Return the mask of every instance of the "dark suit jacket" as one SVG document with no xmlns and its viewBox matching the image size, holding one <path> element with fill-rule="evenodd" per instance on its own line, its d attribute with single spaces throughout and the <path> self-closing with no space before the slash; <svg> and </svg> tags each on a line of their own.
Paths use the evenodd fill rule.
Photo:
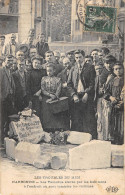
<svg viewBox="0 0 125 195">
<path fill-rule="evenodd" d="M 94 95 L 94 91 L 95 75 L 95 71 L 93 66 L 91 65 L 85 64 L 83 67 L 81 74 L 81 80 L 83 84 L 83 85 L 85 88 L 85 93 L 89 94 L 89 97 L 93 97 Z M 77 94 L 77 90 L 79 77 L 79 72 L 77 64 L 75 64 L 75 66 L 71 68 L 68 79 L 67 84 L 68 82 L 68 88 L 70 92 L 71 96 L 74 96 L 72 95 Z"/>
<path fill-rule="evenodd" d="M 13 80 L 14 78 L 15 86 L 15 106 L 20 110 L 24 109 L 23 108 L 24 97 L 23 96 L 23 89 L 21 84 L 20 79 L 19 71 L 18 70 L 12 74 Z M 25 73 L 25 79 L 26 89 L 26 93 L 28 91 L 28 87 L 27 80 L 28 82 L 29 73 L 25 72 L 24 75 Z M 25 97 L 25 100 L 28 102 L 28 99 L 26 99 L 28 97 Z"/>
<path fill-rule="evenodd" d="M 108 76 L 112 73 L 110 72 L 104 67 L 101 73 L 100 77 L 100 81 L 101 87 L 104 83 L 105 84 L 106 81 Z"/>
<path fill-rule="evenodd" d="M 29 73 L 27 82 L 28 86 L 27 93 L 28 91 L 27 96 L 28 94 L 28 99 L 32 101 L 33 97 L 34 94 L 41 89 L 41 81 L 42 77 L 47 75 L 46 72 L 46 70 L 45 69 L 39 70 L 35 69 L 31 69 L 33 70 Z"/>
<path fill-rule="evenodd" d="M 57 76 L 57 77 L 61 78 L 62 83 L 63 83 L 67 82 L 68 78 L 67 71 L 67 69 L 65 69 L 61 71 Z"/>
<path fill-rule="evenodd" d="M 6 67 L 2 67 L 4 68 L 1 68 L 1 98 L 3 102 L 8 96 L 8 95 L 12 94 L 10 95 L 14 96 L 15 88 L 15 84 L 13 79 L 12 74 L 8 75 Z"/>
<path fill-rule="evenodd" d="M 50 50 L 49 49 L 48 43 L 45 42 L 41 44 L 38 42 L 37 41 L 36 46 L 38 54 L 44 58 L 45 56 L 46 51 Z"/>
</svg>

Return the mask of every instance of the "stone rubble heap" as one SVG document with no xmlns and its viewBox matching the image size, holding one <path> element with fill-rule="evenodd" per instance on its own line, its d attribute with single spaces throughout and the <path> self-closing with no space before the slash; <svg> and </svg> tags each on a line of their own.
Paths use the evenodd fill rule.
<svg viewBox="0 0 125 195">
<path fill-rule="evenodd" d="M 118 167 L 123 167 L 124 165 L 124 145 L 111 145 L 111 143 L 107 141 L 94 140 L 90 140 L 92 139 L 91 135 L 87 133 L 77 132 L 70 132 L 68 137 L 67 139 L 67 143 L 68 144 L 59 146 L 60 145 L 47 144 L 49 143 L 34 144 L 27 142 L 21 142 L 17 143 L 15 140 L 7 138 L 4 139 L 5 144 L 6 154 L 8 158 L 13 159 L 17 162 L 26 163 L 32 165 L 37 168 L 42 169 L 68 169 L 75 170 L 80 169 L 78 170 L 91 169 L 103 168 Z M 44 133 L 44 141 L 48 142 L 50 141 L 50 137 L 48 133 Z"/>
</svg>

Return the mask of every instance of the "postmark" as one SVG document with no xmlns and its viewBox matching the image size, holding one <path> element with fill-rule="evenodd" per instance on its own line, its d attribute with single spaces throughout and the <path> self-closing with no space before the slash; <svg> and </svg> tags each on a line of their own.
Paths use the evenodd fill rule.
<svg viewBox="0 0 125 195">
<path fill-rule="evenodd" d="M 93 32 L 113 33 L 116 33 L 117 13 L 117 8 L 113 7 L 102 6 L 96 5 L 89 5 L 85 4 L 83 0 L 79 0 L 77 6 L 77 14 L 80 21 L 83 25 L 84 27 L 84 31 Z"/>
</svg>

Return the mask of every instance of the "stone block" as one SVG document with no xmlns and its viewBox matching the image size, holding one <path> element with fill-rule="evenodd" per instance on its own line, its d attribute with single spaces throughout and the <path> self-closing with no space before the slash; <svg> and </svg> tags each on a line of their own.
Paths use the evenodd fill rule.
<svg viewBox="0 0 125 195">
<path fill-rule="evenodd" d="M 111 165 L 114 167 L 123 167 L 124 165 L 124 145 L 111 145 Z"/>
<path fill-rule="evenodd" d="M 69 150 L 69 168 L 72 169 L 90 169 L 103 168 L 107 168 L 111 166 L 111 143 L 107 141 L 93 140 L 93 141 L 86 143 Z"/>
<path fill-rule="evenodd" d="M 39 143 L 42 139 L 43 141 L 44 134 L 43 130 L 39 117 L 34 114 L 33 113 L 32 117 L 27 117 L 26 119 L 23 117 L 19 119 L 21 120 L 17 121 L 12 121 L 9 126 L 10 131 L 11 135 L 13 131 L 14 135 L 18 135 L 18 140 L 21 142 L 27 142 L 35 144 Z"/>
<path fill-rule="evenodd" d="M 43 140 L 47 143 L 48 143 L 52 140 L 51 139 L 50 133 L 44 132 L 44 135 Z"/>
<path fill-rule="evenodd" d="M 48 154 L 44 154 L 46 155 L 43 155 L 38 158 L 34 160 L 33 165 L 37 168 L 41 169 L 45 169 L 50 167 L 51 157 L 52 156 Z"/>
<path fill-rule="evenodd" d="M 67 163 L 67 154 L 65 153 L 53 153 L 52 155 L 51 164 L 51 168 L 56 170 L 65 168 Z"/>
<path fill-rule="evenodd" d="M 41 152 L 40 147 L 40 145 L 38 144 L 33 144 L 26 142 L 22 142 L 18 143 L 18 144 L 15 149 L 15 159 L 17 163 L 18 161 L 24 163 L 33 164 L 34 160 L 38 158 L 39 157 Z"/>
<path fill-rule="evenodd" d="M 7 157 L 11 159 L 15 159 L 15 148 L 17 144 L 15 140 L 11 139 L 10 140 L 7 136 L 5 139 L 4 137 L 4 143 Z"/>
<path fill-rule="evenodd" d="M 81 132 L 71 131 L 68 136 L 67 141 L 68 142 L 72 144 L 74 144 L 78 145 L 83 144 L 92 140 L 92 135 L 88 133 Z"/>
</svg>

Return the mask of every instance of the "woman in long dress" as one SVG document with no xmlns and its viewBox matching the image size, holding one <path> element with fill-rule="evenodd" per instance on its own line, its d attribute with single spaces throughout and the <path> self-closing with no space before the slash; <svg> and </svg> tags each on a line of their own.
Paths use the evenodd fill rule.
<svg viewBox="0 0 125 195">
<path fill-rule="evenodd" d="M 69 120 L 68 111 L 64 111 L 56 114 L 52 112 L 52 111 L 48 102 L 49 101 L 57 99 L 60 97 L 62 84 L 61 83 L 61 79 L 57 77 L 54 76 L 54 64 L 50 63 L 49 62 L 46 68 L 47 74 L 47 76 L 43 77 L 41 81 L 41 85 L 42 99 L 42 123 L 44 130 L 49 131 L 55 131 L 60 129 L 67 130 L 69 129 Z"/>
</svg>

